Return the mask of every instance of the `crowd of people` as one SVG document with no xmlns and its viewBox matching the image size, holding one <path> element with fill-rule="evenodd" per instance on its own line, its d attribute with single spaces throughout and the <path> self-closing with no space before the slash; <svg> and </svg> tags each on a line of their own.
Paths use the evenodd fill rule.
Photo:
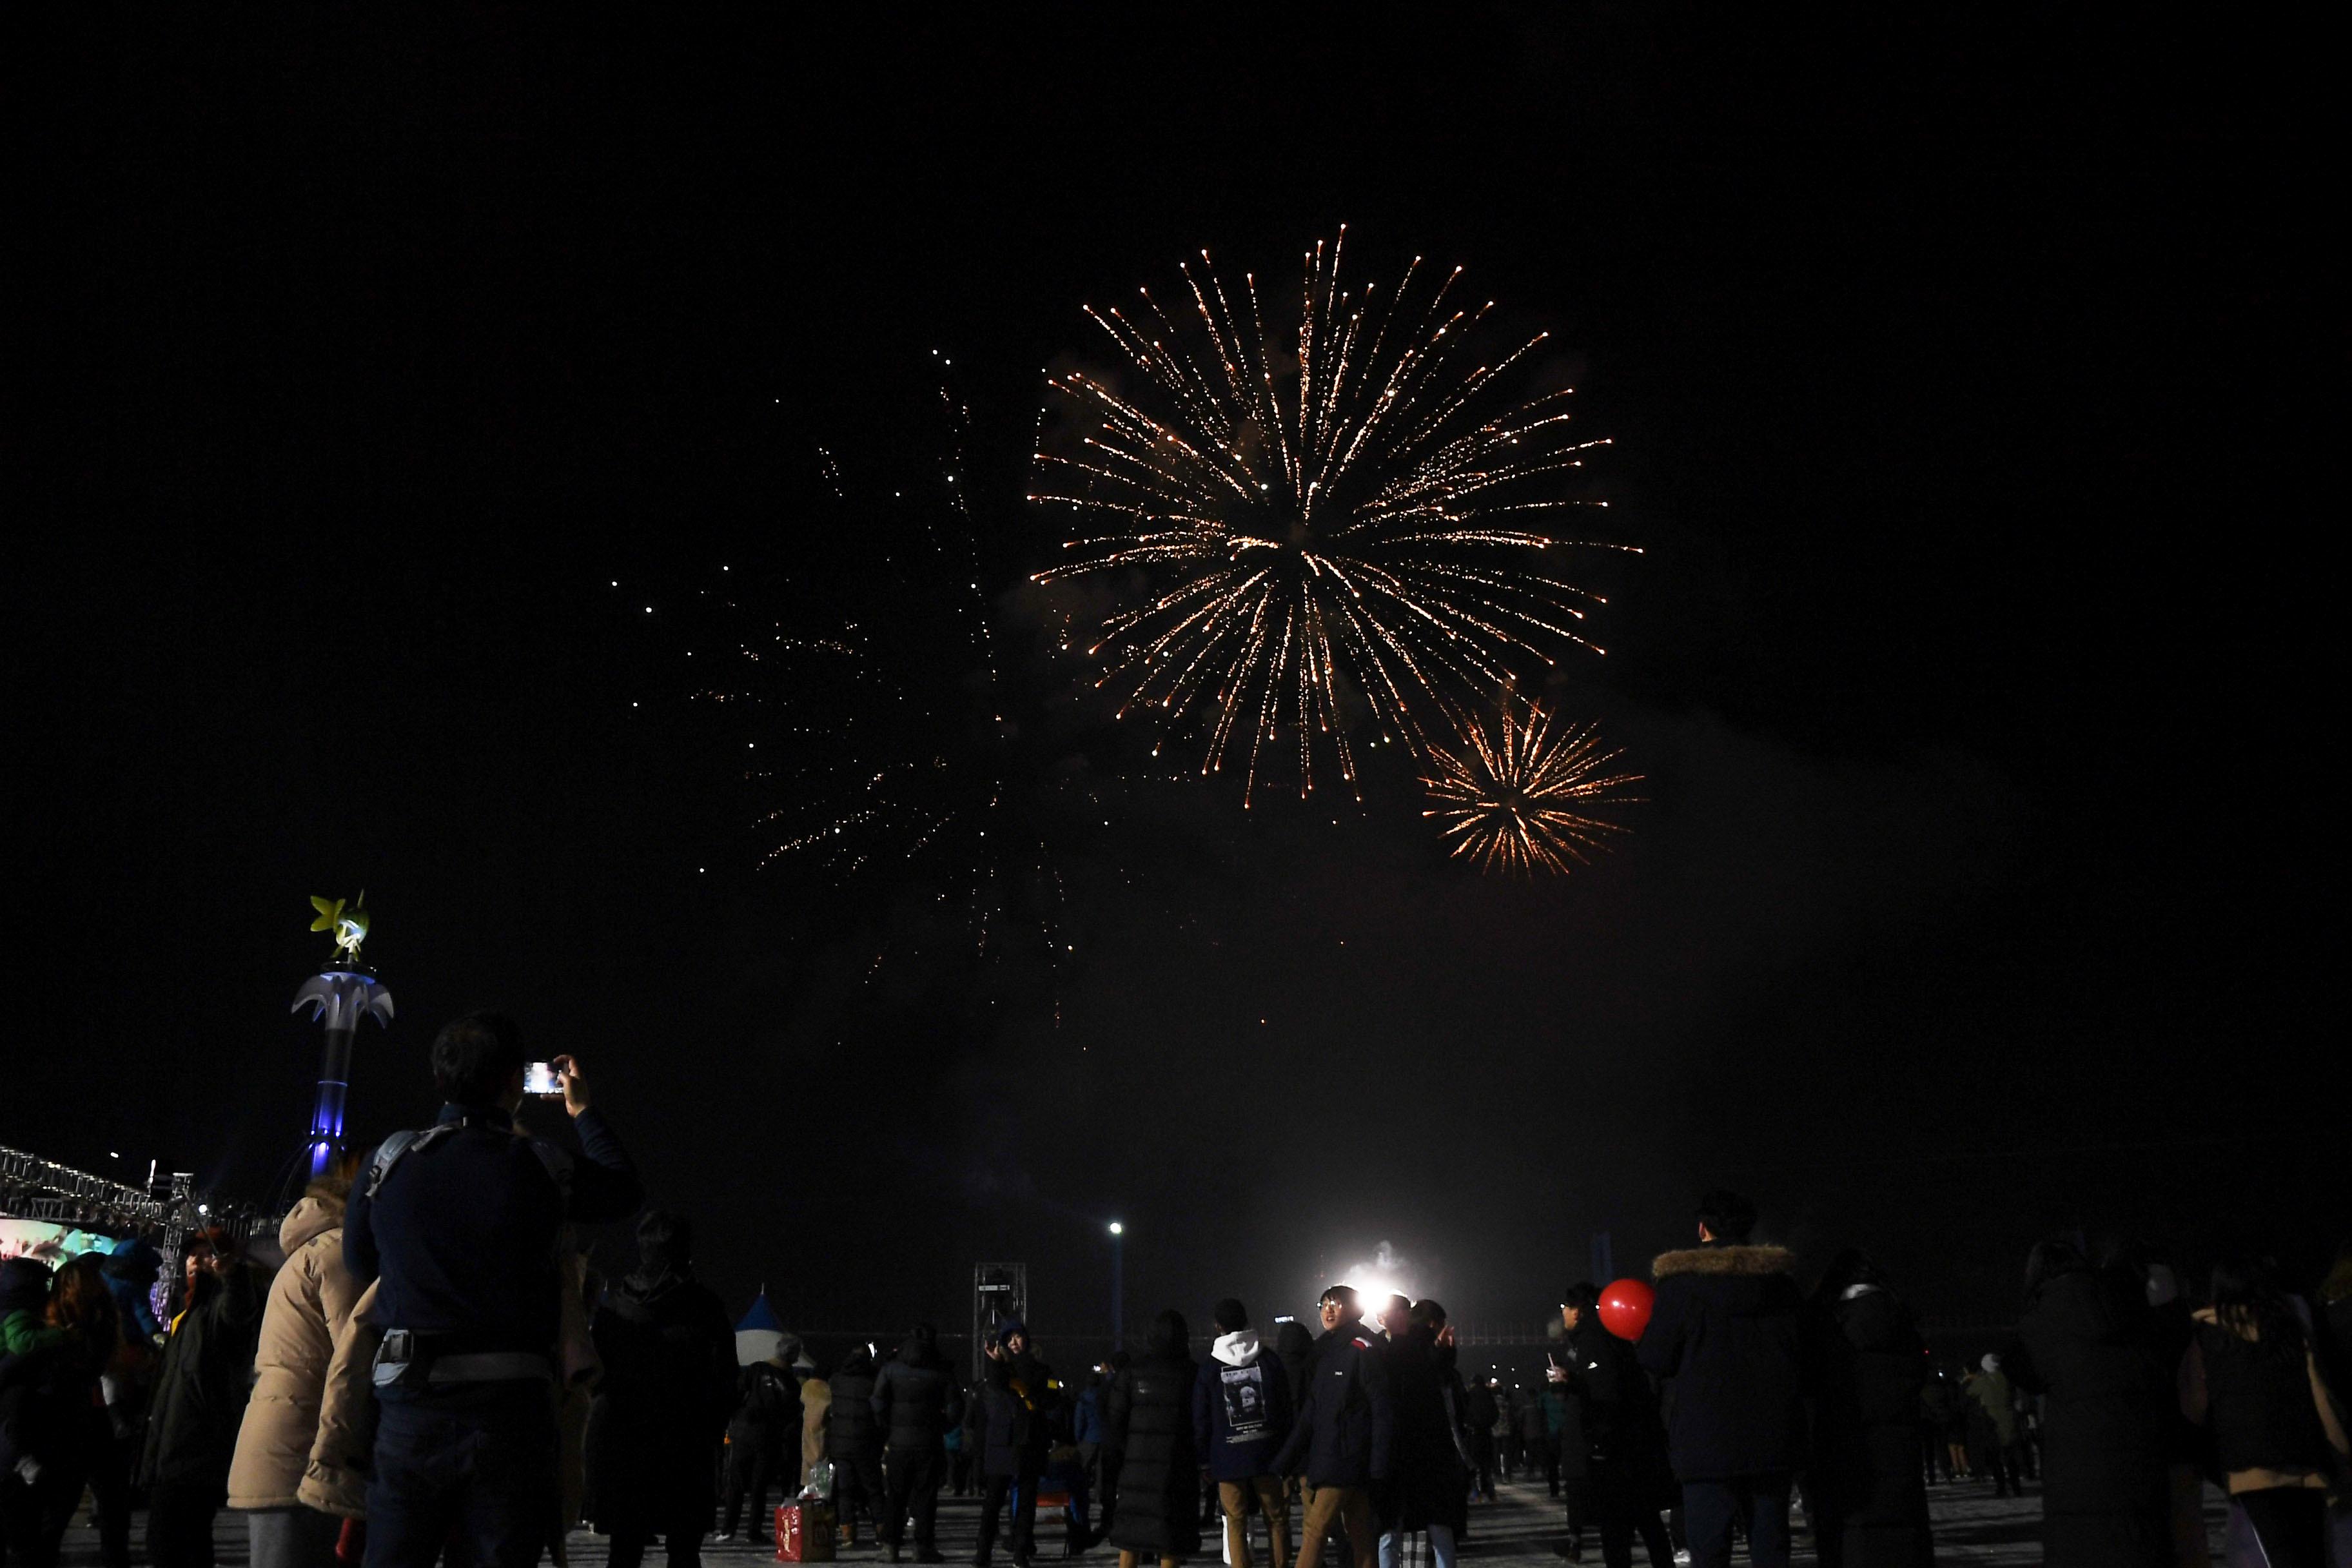
<svg viewBox="0 0 2352 1568">
<path fill-rule="evenodd" d="M 86 1496 L 106 1568 L 131 1563 L 133 1495 L 146 1497 L 145 1559 L 156 1568 L 211 1568 L 219 1510 L 242 1514 L 255 1568 L 531 1568 L 584 1522 L 608 1538 L 613 1568 L 635 1568 L 657 1542 L 672 1568 L 694 1568 L 706 1537 L 761 1539 L 772 1499 L 823 1499 L 845 1543 L 936 1563 L 939 1496 L 979 1492 L 978 1568 L 1003 1546 L 1016 1568 L 1031 1568 L 1041 1506 L 1062 1510 L 1064 1556 L 1108 1542 L 1124 1568 L 1215 1552 L 1244 1568 L 1262 1532 L 1272 1568 L 1397 1568 L 1415 1537 L 1447 1568 L 1500 1474 L 1540 1472 L 1564 1509 L 1572 1559 L 1591 1529 L 1607 1567 L 1728 1564 L 1738 1538 L 1759 1568 L 1790 1561 L 1793 1502 L 1829 1568 L 1932 1563 L 1931 1486 L 1983 1478 L 2001 1494 L 2039 1488 L 2046 1562 L 2060 1568 L 2203 1568 L 2205 1482 L 2226 1490 L 2249 1562 L 2343 1568 L 2352 1534 L 2343 1390 L 2352 1387 L 2352 1249 L 2313 1296 L 2290 1295 L 2260 1262 L 2226 1261 L 2193 1305 L 2169 1272 L 2115 1248 L 2057 1240 L 2034 1248 L 2014 1336 L 1969 1368 L 1934 1361 L 1907 1304 L 1866 1256 L 1844 1252 L 1806 1290 L 1790 1251 L 1756 1241 L 1753 1205 L 1721 1191 L 1699 1204 L 1694 1245 L 1659 1256 L 1649 1320 L 1631 1339 L 1605 1327 L 1595 1286 L 1571 1288 L 1541 1386 L 1463 1374 L 1446 1309 L 1434 1300 L 1324 1291 L 1318 1332 L 1284 1318 L 1267 1340 L 1241 1300 L 1217 1301 L 1204 1356 L 1180 1311 L 1160 1311 L 1140 1348 L 1063 1380 L 1017 1318 L 996 1323 L 968 1387 L 921 1323 L 894 1347 L 858 1346 L 824 1375 L 793 1340 L 747 1366 L 719 1299 L 695 1278 L 691 1223 L 644 1202 L 636 1170 L 571 1058 L 555 1058 L 578 1153 L 517 1134 L 526 1058 L 511 1020 L 480 1013 L 442 1029 L 431 1062 L 445 1105 L 436 1123 L 335 1160 L 281 1223 L 274 1271 L 223 1229 L 189 1237 L 169 1324 L 149 1313 L 163 1259 L 151 1248 L 0 1264 L 0 1554 L 22 1568 L 48 1568 Z M 636 1215 L 637 1268 L 603 1280 L 566 1242 L 570 1226 Z"/>
</svg>

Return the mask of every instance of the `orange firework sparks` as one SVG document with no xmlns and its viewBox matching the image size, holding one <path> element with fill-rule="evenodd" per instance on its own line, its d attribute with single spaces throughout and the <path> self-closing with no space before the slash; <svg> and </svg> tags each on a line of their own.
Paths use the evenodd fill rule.
<svg viewBox="0 0 2352 1568">
<path fill-rule="evenodd" d="M 1032 501 L 1070 506 L 1098 531 L 1066 544 L 1073 559 L 1034 578 L 1039 584 L 1104 572 L 1137 599 L 1107 618 L 1090 652 L 1108 660 L 1097 684 L 1121 692 L 1120 716 L 1138 707 L 1160 710 L 1164 736 L 1204 731 L 1203 773 L 1218 771 L 1237 746 L 1246 760 L 1245 804 L 1269 745 L 1294 741 L 1303 795 L 1315 785 L 1315 737 L 1326 736 L 1345 781 L 1356 784 L 1348 711 L 1360 701 L 1382 732 L 1419 752 L 1451 728 L 1465 690 L 1482 704 L 1522 670 L 1540 669 L 1570 643 L 1602 652 L 1578 630 L 1592 595 L 1542 569 L 1544 552 L 1580 543 L 1536 530 L 1543 515 L 1590 502 L 1559 494 L 1596 440 L 1570 439 L 1565 390 L 1493 410 L 1499 382 L 1543 344 L 1544 333 L 1488 359 L 1469 345 L 1488 307 L 1448 304 L 1461 269 L 1417 289 L 1418 259 L 1392 289 L 1340 286 L 1340 241 L 1307 253 L 1295 343 L 1267 332 L 1254 275 L 1230 291 L 1203 256 L 1181 268 L 1188 304 L 1171 314 L 1145 289 L 1136 312 L 1087 309 L 1141 378 L 1130 392 L 1082 371 L 1048 380 L 1078 411 L 1067 450 L 1038 453 L 1041 484 Z"/>
<path fill-rule="evenodd" d="M 1571 862 L 1590 864 L 1586 850 L 1604 850 L 1623 827 L 1586 814 L 1594 809 L 1639 800 L 1620 792 L 1643 775 L 1604 772 L 1622 752 L 1601 750 L 1595 724 L 1556 726 L 1555 717 L 1534 706 L 1520 718 L 1515 698 L 1506 695 L 1497 725 L 1465 724 L 1460 749 L 1432 746 L 1426 753 L 1434 772 L 1422 780 L 1434 804 L 1423 816 L 1443 819 L 1455 856 L 1469 856 L 1484 870 L 1530 878 L 1538 871 L 1564 875 Z"/>
</svg>

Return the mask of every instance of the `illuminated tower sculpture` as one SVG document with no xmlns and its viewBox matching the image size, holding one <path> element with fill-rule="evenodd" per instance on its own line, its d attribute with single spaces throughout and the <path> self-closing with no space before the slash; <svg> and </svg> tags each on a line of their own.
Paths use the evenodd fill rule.
<svg viewBox="0 0 2352 1568">
<path fill-rule="evenodd" d="M 362 898 L 347 911 L 341 900 L 310 899 L 318 914 L 310 930 L 333 932 L 334 949 L 329 963 L 304 984 L 291 1005 L 294 1012 L 310 1005 L 313 1018 L 324 1024 L 325 1044 L 308 1146 L 311 1176 L 322 1174 L 342 1134 L 352 1041 L 362 1016 L 372 1016 L 386 1026 L 394 1016 L 394 997 L 371 969 L 360 963 L 360 949 L 370 930 Z"/>
</svg>

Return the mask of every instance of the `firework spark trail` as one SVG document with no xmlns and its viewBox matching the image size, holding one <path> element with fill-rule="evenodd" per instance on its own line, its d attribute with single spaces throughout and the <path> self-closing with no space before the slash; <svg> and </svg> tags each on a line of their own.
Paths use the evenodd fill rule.
<svg viewBox="0 0 2352 1568">
<path fill-rule="evenodd" d="M 1593 810 L 1638 802 L 1641 797 L 1621 793 L 1643 775 L 1605 772 L 1622 752 L 1601 751 L 1595 724 L 1559 726 L 1556 716 L 1534 706 L 1520 717 L 1517 698 L 1507 693 L 1496 723 L 1465 725 L 1459 748 L 1431 747 L 1427 756 L 1433 772 L 1422 780 L 1433 804 L 1423 816 L 1442 819 L 1454 856 L 1469 858 L 1484 870 L 1530 879 L 1536 873 L 1566 874 L 1571 863 L 1591 864 L 1586 850 L 1604 850 L 1626 828 L 1591 815 Z"/>
<path fill-rule="evenodd" d="M 1129 392 L 1080 369 L 1047 380 L 1080 416 L 1066 450 L 1036 449 L 1042 480 L 1031 501 L 1068 507 L 1095 531 L 1065 543 L 1069 560 L 1032 578 L 1039 585 L 1106 572 L 1144 584 L 1137 599 L 1106 616 L 1089 655 L 1105 660 L 1097 686 L 1119 690 L 1118 713 L 1158 709 L 1163 746 L 1180 730 L 1203 732 L 1202 773 L 1217 773 L 1240 747 L 1248 804 L 1268 745 L 1295 730 L 1301 795 L 1313 791 L 1319 736 L 1351 789 L 1358 776 L 1348 712 L 1358 697 L 1381 731 L 1424 754 L 1519 676 L 1550 665 L 1569 645 L 1605 652 L 1579 631 L 1586 605 L 1606 600 L 1534 566 L 1549 549 L 1631 547 L 1556 537 L 1519 524 L 1539 512 L 1606 503 L 1561 496 L 1557 487 L 1601 440 L 1570 440 L 1562 391 L 1488 414 L 1495 388 L 1547 340 L 1542 333 L 1465 370 L 1474 332 L 1490 308 L 1450 304 L 1459 267 L 1417 300 L 1418 258 L 1391 289 L 1342 287 L 1344 230 L 1304 256 L 1292 364 L 1270 337 L 1255 274 L 1229 291 L 1206 252 L 1179 267 L 1188 310 L 1168 310 L 1145 289 L 1138 310 L 1084 308 L 1140 379 Z"/>
</svg>

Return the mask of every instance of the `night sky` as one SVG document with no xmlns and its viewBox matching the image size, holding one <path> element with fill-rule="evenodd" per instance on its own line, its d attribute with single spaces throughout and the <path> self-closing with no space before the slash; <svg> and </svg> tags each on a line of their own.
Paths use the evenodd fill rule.
<svg viewBox="0 0 2352 1568">
<path fill-rule="evenodd" d="M 659 1200 L 703 1220 L 705 1273 L 738 1303 L 764 1280 L 799 1326 L 863 1329 L 961 1316 L 972 1258 L 1025 1258 L 1045 1341 L 1103 1330 L 1109 1218 L 1126 1221 L 1131 1311 L 1244 1294 L 1270 1316 L 1387 1243 L 1458 1319 L 1535 1321 L 1611 1230 L 1621 1273 L 1683 1237 L 1698 1191 L 1735 1184 L 1812 1260 L 1863 1244 L 1927 1312 L 1983 1322 L 2014 1310 L 2025 1247 L 2053 1231 L 2120 1229 L 2192 1267 L 2244 1242 L 2307 1266 L 2346 1226 L 2336 815 L 2319 772 L 2336 592 L 2319 565 L 2345 345 L 2318 241 L 2323 113 L 2308 39 L 2248 21 L 2163 38 L 2074 16 L 1823 20 L 1696 8 L 1527 5 L 1433 11 L 1400 31 L 1365 14 L 1072 13 L 1066 25 L 772 20 L 738 35 L 470 6 L 457 17 L 296 9 L 90 31 L 53 61 L 11 60 L 33 123 L 12 359 L 30 369 L 11 432 L 10 900 L 16 906 L 0 1140 L 98 1170 L 159 1160 L 258 1194 L 302 1134 L 319 1040 L 286 1005 L 323 951 L 304 900 L 366 891 L 398 1022 L 362 1036 L 352 1121 L 366 1135 L 429 1118 L 430 1033 L 465 1006 L 509 1007 L 539 1053 L 577 1051 Z M 1146 776 L 1136 738 L 1098 719 L 1026 577 L 1057 555 L 1064 524 L 1022 505 L 1043 368 L 1097 350 L 1078 307 L 1169 282 L 1190 254 L 1278 273 L 1342 222 L 1375 272 L 1425 252 L 1559 345 L 1616 537 L 1636 543 L 1565 692 L 1649 779 L 1625 848 L 1569 879 L 1517 887 L 1448 861 L 1388 762 L 1344 810 Z M 937 937 L 938 871 L 883 863 L 854 888 L 762 870 L 736 731 L 684 700 L 720 564 L 791 610 L 872 587 L 895 539 L 818 506 L 815 448 L 921 480 L 936 349 L 973 419 L 965 480 L 1008 713 L 1008 813 L 1066 888 L 1065 954 L 978 963 Z M 972 689 L 967 640 L 910 644 L 943 691 Z"/>
</svg>

